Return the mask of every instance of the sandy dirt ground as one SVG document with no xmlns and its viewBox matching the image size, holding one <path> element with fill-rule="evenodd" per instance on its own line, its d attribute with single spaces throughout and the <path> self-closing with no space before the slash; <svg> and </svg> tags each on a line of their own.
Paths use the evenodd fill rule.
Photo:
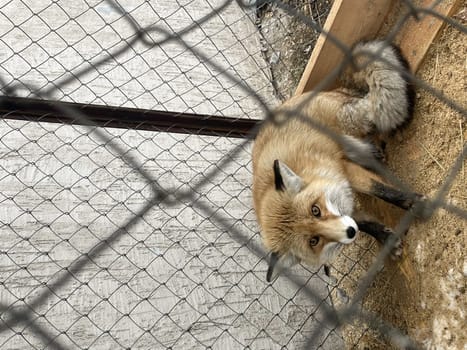
<svg viewBox="0 0 467 350">
<path fill-rule="evenodd" d="M 466 257 L 466 221 L 441 208 L 427 221 L 415 220 L 404 238 L 404 254 L 399 262 L 388 261 L 371 286 L 364 300 L 364 308 L 375 313 L 410 336 L 426 349 L 467 349 L 467 339 L 465 331 L 467 306 L 466 293 L 467 264 Z M 427 91 L 418 88 L 415 114 L 412 123 L 388 141 L 387 150 L 388 166 L 395 174 L 413 189 L 432 198 L 445 181 L 467 138 L 465 118 Z M 467 36 L 452 27 L 446 27 L 439 38 L 433 43 L 422 65 L 416 76 L 445 95 L 449 99 L 466 109 Z M 345 253 L 346 257 L 335 264 L 341 287 L 351 296 L 380 249 L 367 237 L 360 237 L 357 245 L 350 247 Z M 348 347 L 356 349 L 388 349 L 388 343 L 379 335 L 367 330 L 367 325 L 355 324 L 344 329 Z M 387 224 L 395 227 L 404 213 L 400 210 L 372 199 L 361 198 L 362 207 L 369 208 Z M 465 160 L 448 193 L 446 200 L 465 210 L 467 205 Z M 351 270 L 351 276 L 346 275 Z"/>
<path fill-rule="evenodd" d="M 466 278 L 467 274 L 466 247 L 467 221 L 440 208 L 427 221 L 415 220 L 403 240 L 404 248 L 403 257 L 398 261 L 387 261 L 368 290 L 363 301 L 364 309 L 371 311 L 415 340 L 424 349 L 467 349 L 467 338 L 465 334 L 466 314 Z M 446 179 L 467 138 L 465 118 L 427 91 L 418 87 L 415 116 L 411 124 L 388 140 L 386 156 L 389 169 L 413 190 L 433 198 Z M 430 49 L 416 76 L 443 94 L 447 98 L 466 109 L 467 36 L 452 27 L 446 27 Z M 333 265 L 332 273 L 337 282 L 334 294 L 336 305 L 341 305 L 351 298 L 380 250 L 373 240 L 361 235 L 355 244 L 348 247 Z M 387 349 L 391 347 L 386 339 L 361 322 L 357 321 L 343 329 L 348 349 Z M 404 213 L 395 207 L 367 197 L 360 197 L 360 205 L 389 226 L 396 227 Z M 465 159 L 464 164 L 449 190 L 446 200 L 465 210 L 467 206 Z M 287 95 L 296 82 L 293 74 L 282 74 L 280 70 L 273 67 L 276 82 L 285 85 L 282 95 Z M 394 7 L 382 30 L 388 31 L 402 9 L 401 5 Z M 465 25 L 466 9 L 464 4 L 454 17 Z M 302 47 L 297 47 L 298 57 L 307 60 Z M 301 28 L 288 29 L 300 38 Z M 284 43 L 282 50 L 290 57 L 290 48 Z M 297 38 L 291 42 L 299 43 L 304 41 Z"/>
</svg>

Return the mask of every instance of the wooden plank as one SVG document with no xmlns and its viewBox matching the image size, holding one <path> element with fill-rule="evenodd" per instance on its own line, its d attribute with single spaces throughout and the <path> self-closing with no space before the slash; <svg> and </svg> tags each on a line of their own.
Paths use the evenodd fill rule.
<svg viewBox="0 0 467 350">
<path fill-rule="evenodd" d="M 364 39 L 368 39 L 375 36 L 381 25 L 391 6 L 392 0 L 336 0 L 333 5 L 325 23 L 324 30 L 329 32 L 340 41 L 347 46 L 351 46 L 358 41 Z M 325 78 L 342 60 L 344 56 L 341 50 L 324 35 L 321 34 L 318 40 L 300 81 L 295 93 L 297 95 L 310 90 Z"/>
<path fill-rule="evenodd" d="M 405 24 L 395 40 L 398 44 L 409 62 L 412 71 L 416 72 L 418 69 L 431 44 L 439 34 L 445 23 L 445 22 L 431 15 L 423 15 L 420 21 L 416 21 L 414 18 L 410 18 Z M 463 0 L 442 0 L 434 9 L 438 14 L 449 17 L 453 14 L 456 9 L 460 6 Z M 437 1 L 431 0 L 422 0 L 415 3 L 418 7 L 429 8 Z"/>
<path fill-rule="evenodd" d="M 349 1 L 340 0 L 335 2 L 325 24 L 324 29 L 330 32 L 346 46 L 350 46 L 360 40 L 375 37 L 384 19 L 390 8 L 391 1 L 382 0 L 376 1 L 367 0 Z M 431 44 L 436 38 L 445 23 L 444 21 L 430 15 L 423 15 L 419 21 L 411 18 L 403 25 L 400 32 L 396 37 L 395 42 L 399 44 L 413 71 L 417 71 Z M 328 75 L 343 59 L 343 52 L 324 35 L 320 36 L 296 90 L 297 95 L 312 89 Z M 444 0 L 435 6 L 434 10 L 441 15 L 450 17 L 464 0 Z M 418 7 L 429 8 L 439 1 L 433 0 L 418 0 L 413 4 Z M 328 89 L 335 87 L 335 81 L 328 85 Z"/>
</svg>

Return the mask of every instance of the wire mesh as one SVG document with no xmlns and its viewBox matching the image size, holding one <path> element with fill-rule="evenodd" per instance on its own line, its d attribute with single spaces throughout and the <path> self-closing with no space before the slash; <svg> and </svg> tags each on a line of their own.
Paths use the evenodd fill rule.
<svg viewBox="0 0 467 350">
<path fill-rule="evenodd" d="M 323 271 L 300 266 L 272 284 L 265 283 L 266 265 L 251 202 L 251 137 L 245 139 L 40 122 L 25 115 L 22 121 L 8 119 L 6 114 L 0 125 L 0 219 L 2 239 L 0 243 L 0 347 L 7 349 L 206 349 L 228 348 L 261 349 L 333 349 L 346 347 L 341 327 L 356 320 L 363 328 L 350 346 L 363 347 L 363 336 L 374 329 L 400 348 L 418 347 L 416 343 L 390 323 L 360 307 L 361 299 L 379 272 L 391 246 L 377 254 L 372 244 L 359 244 L 359 255 L 343 254 L 345 270 L 335 266 L 336 281 L 328 278 Z M 59 101 L 242 118 L 274 118 L 273 107 L 293 92 L 287 81 L 297 79 L 303 68 L 294 63 L 306 61 L 331 5 L 328 1 L 255 2 L 198 0 L 169 2 L 137 1 L 37 1 L 15 0 L 0 5 L 0 76 L 4 95 Z M 465 219 L 465 210 L 445 201 L 446 193 L 463 164 L 465 145 L 435 197 L 422 208 L 429 217 L 440 205 Z M 276 35 L 295 22 L 307 28 L 297 56 L 281 54 L 276 45 L 291 38 Z M 415 82 L 465 117 L 465 108 L 414 76 Z M 87 125 L 87 115 L 76 108 L 57 104 L 57 111 Z M 409 14 L 394 27 L 396 31 L 412 15 L 437 14 L 411 5 Z M 344 279 L 350 279 L 357 292 L 350 299 L 341 285 Z M 410 212 L 401 219 L 397 231 L 402 232 L 414 219 Z M 465 27 L 443 17 L 465 35 Z M 333 302 L 346 305 L 336 312 Z"/>
</svg>

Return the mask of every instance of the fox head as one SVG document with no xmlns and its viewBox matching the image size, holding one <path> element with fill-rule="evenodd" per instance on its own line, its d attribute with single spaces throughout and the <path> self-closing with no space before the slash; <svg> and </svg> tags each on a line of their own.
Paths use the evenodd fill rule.
<svg viewBox="0 0 467 350">
<path fill-rule="evenodd" d="M 343 176 L 331 176 L 324 171 L 316 173 L 297 175 L 285 163 L 275 159 L 272 171 L 274 175 L 274 188 L 265 193 L 260 210 L 259 217 L 262 228 L 262 236 L 264 244 L 271 252 L 270 264 L 267 275 L 268 283 L 283 269 L 300 262 L 315 266 L 326 263 L 339 245 L 351 243 L 355 239 L 358 228 L 356 223 L 350 216 L 353 210 L 353 195 L 349 184 Z"/>
</svg>

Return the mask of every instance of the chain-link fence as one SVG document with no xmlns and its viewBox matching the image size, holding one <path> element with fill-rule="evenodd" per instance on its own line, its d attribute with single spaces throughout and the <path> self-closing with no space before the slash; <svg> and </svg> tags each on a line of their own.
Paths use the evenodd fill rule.
<svg viewBox="0 0 467 350">
<path fill-rule="evenodd" d="M 371 244 L 356 243 L 359 256 L 343 253 L 347 269 L 333 265 L 334 279 L 303 265 L 271 284 L 266 282 L 267 254 L 262 248 L 252 207 L 250 148 L 258 119 L 273 118 L 272 108 L 292 93 L 332 3 L 328 1 L 254 2 L 198 0 L 169 2 L 141 1 L 37 1 L 15 0 L 0 5 L 0 77 L 2 84 L 2 119 L 0 125 L 0 288 L 1 302 L 0 345 L 2 349 L 238 349 L 344 348 L 347 340 L 341 326 L 356 320 L 363 328 L 349 345 L 364 348 L 363 335 L 375 330 L 400 347 L 416 346 L 415 342 L 376 314 L 360 308 L 362 297 L 377 275 L 390 247 L 378 253 Z M 465 210 L 445 201 L 446 194 L 462 166 L 466 148 L 462 148 L 436 195 L 422 209 L 429 217 L 434 209 L 441 206 L 465 219 Z M 465 117 L 464 105 L 432 88 L 425 80 L 415 79 L 416 84 Z M 396 229 L 401 233 L 414 220 L 412 213 L 407 213 Z M 350 301 L 342 284 L 349 278 L 357 290 Z M 415 15 L 437 15 L 408 5 L 407 19 Z M 464 35 L 467 29 L 447 18 L 443 18 Z M 128 114 L 139 111 L 122 122 L 115 116 Z M 334 308 L 334 301 L 346 306 L 337 313 Z M 236 131 L 244 123 L 243 132 L 229 133 L 229 126 Z M 403 19 L 394 25 L 395 31 L 404 23 Z M 161 112 L 150 121 L 151 111 Z"/>
</svg>

